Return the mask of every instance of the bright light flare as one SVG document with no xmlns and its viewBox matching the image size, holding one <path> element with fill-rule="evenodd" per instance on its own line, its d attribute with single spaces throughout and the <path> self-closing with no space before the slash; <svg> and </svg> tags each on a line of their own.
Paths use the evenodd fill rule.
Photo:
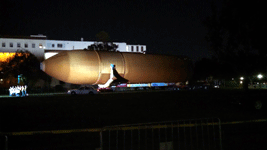
<svg viewBox="0 0 267 150">
<path fill-rule="evenodd" d="M 264 78 L 263 77 L 263 75 L 259 74 L 257 77 L 260 79 Z"/>
<path fill-rule="evenodd" d="M 0 53 L 0 62 L 7 62 L 12 59 L 14 58 L 16 53 Z"/>
</svg>

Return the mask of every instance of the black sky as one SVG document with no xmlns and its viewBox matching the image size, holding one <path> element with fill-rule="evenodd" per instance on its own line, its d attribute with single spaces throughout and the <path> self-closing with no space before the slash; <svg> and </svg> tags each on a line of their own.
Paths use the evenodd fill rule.
<svg viewBox="0 0 267 150">
<path fill-rule="evenodd" d="M 79 1 L 63 0 L 59 1 L 55 0 L 37 1 L 31 1 L 5 0 L 0 2 L 1 15 L 0 26 L 0 35 L 22 35 L 27 36 L 33 34 L 42 34 L 47 35 L 49 39 L 64 40 L 78 40 L 82 37 L 86 40 L 95 40 L 95 35 L 101 31 L 106 31 L 110 36 L 112 41 L 121 42 L 126 42 L 129 44 L 142 44 L 147 45 L 147 52 L 152 53 L 181 55 L 187 55 L 195 61 L 205 57 L 210 57 L 205 39 L 206 29 L 202 22 L 205 18 L 209 16 L 211 12 L 210 7 L 210 0 L 193 0 L 169 1 L 149 1 L 145 0 L 129 1 L 91 1 L 85 0 Z"/>
</svg>

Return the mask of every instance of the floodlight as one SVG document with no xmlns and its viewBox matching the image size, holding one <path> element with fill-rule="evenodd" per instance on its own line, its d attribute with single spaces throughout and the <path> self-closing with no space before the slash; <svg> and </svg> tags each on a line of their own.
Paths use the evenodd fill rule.
<svg viewBox="0 0 267 150">
<path fill-rule="evenodd" d="M 260 79 L 263 78 L 263 77 L 260 73 L 257 77 Z"/>
</svg>

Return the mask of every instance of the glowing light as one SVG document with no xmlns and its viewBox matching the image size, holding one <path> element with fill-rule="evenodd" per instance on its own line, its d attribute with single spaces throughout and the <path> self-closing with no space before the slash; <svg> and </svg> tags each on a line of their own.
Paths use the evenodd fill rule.
<svg viewBox="0 0 267 150">
<path fill-rule="evenodd" d="M 0 53 L 0 62 L 7 62 L 12 59 L 15 55 L 17 53 Z"/>
<path fill-rule="evenodd" d="M 242 82 L 244 81 L 240 81 L 240 84 L 244 83 Z"/>
<path fill-rule="evenodd" d="M 12 53 L 2 52 L 4 53 L 0 53 L 0 62 L 8 62 L 16 56 L 14 55 L 18 54 L 16 55 L 20 57 L 23 56 L 23 53 L 15 53 L 16 52 Z M 25 53 L 25 56 L 28 57 L 29 55 L 29 53 Z"/>
<path fill-rule="evenodd" d="M 43 48 L 43 46 L 40 42 L 39 47 L 39 48 Z"/>
<path fill-rule="evenodd" d="M 244 77 L 240 77 L 240 80 L 244 80 Z"/>
<path fill-rule="evenodd" d="M 257 77 L 260 79 L 263 78 L 263 75 L 259 74 Z"/>
</svg>

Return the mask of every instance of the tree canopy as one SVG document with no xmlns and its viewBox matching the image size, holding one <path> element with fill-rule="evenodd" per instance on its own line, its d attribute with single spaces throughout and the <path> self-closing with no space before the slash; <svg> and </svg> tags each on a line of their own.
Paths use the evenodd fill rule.
<svg viewBox="0 0 267 150">
<path fill-rule="evenodd" d="M 267 51 L 266 50 L 267 47 L 264 41 L 266 40 L 267 26 L 266 21 L 264 21 L 265 15 L 265 10 L 264 6 L 260 0 L 256 0 L 252 2 L 248 1 L 242 1 L 242 3 L 239 1 L 224 0 L 220 12 L 217 6 L 212 2 L 212 15 L 206 19 L 204 23 L 208 29 L 208 33 L 206 37 L 210 44 L 210 48 L 214 53 L 219 62 L 224 63 L 228 63 L 232 66 L 235 71 L 235 74 L 239 74 L 248 77 L 254 73 L 260 71 L 265 72 L 266 66 L 264 62 L 266 58 Z"/>
<path fill-rule="evenodd" d="M 109 36 L 107 32 L 103 31 L 100 32 L 96 34 L 96 38 L 97 42 L 95 42 L 95 43 L 91 45 L 86 49 L 84 50 L 91 50 L 106 51 L 112 51 L 116 52 L 118 48 L 118 45 L 115 44 L 111 41 Z"/>
<path fill-rule="evenodd" d="M 110 37 L 108 33 L 104 31 L 102 31 L 98 33 L 97 32 L 96 37 L 97 41 L 108 42 L 110 41 Z"/>
<path fill-rule="evenodd" d="M 16 78 L 19 76 L 17 75 L 22 75 L 22 80 L 24 83 L 25 84 L 29 84 L 30 81 L 34 81 L 33 82 L 39 79 L 47 79 L 47 75 L 40 70 L 40 63 L 38 59 L 32 54 L 28 51 L 23 51 L 19 50 L 21 51 L 17 51 L 14 57 L 8 61 L 4 62 L 1 63 L 0 68 L 1 66 L 1 71 L 3 74 L 3 78 L 7 78 L 11 77 Z"/>
<path fill-rule="evenodd" d="M 263 42 L 267 39 L 264 36 L 267 30 L 267 24 L 264 20 L 265 9 L 263 8 L 260 0 L 253 1 L 253 3 L 245 1 L 241 5 L 239 1 L 224 0 L 223 5 L 220 12 L 216 12 L 217 8 L 215 5 L 212 5 L 212 16 L 208 17 L 204 23 L 208 28 L 209 32 L 207 38 L 211 45 L 212 50 L 213 50 L 217 53 L 227 53 L 236 54 L 241 51 L 248 53 L 249 52 L 256 51 L 262 54 L 267 54 L 265 50 L 267 46 Z"/>
</svg>

